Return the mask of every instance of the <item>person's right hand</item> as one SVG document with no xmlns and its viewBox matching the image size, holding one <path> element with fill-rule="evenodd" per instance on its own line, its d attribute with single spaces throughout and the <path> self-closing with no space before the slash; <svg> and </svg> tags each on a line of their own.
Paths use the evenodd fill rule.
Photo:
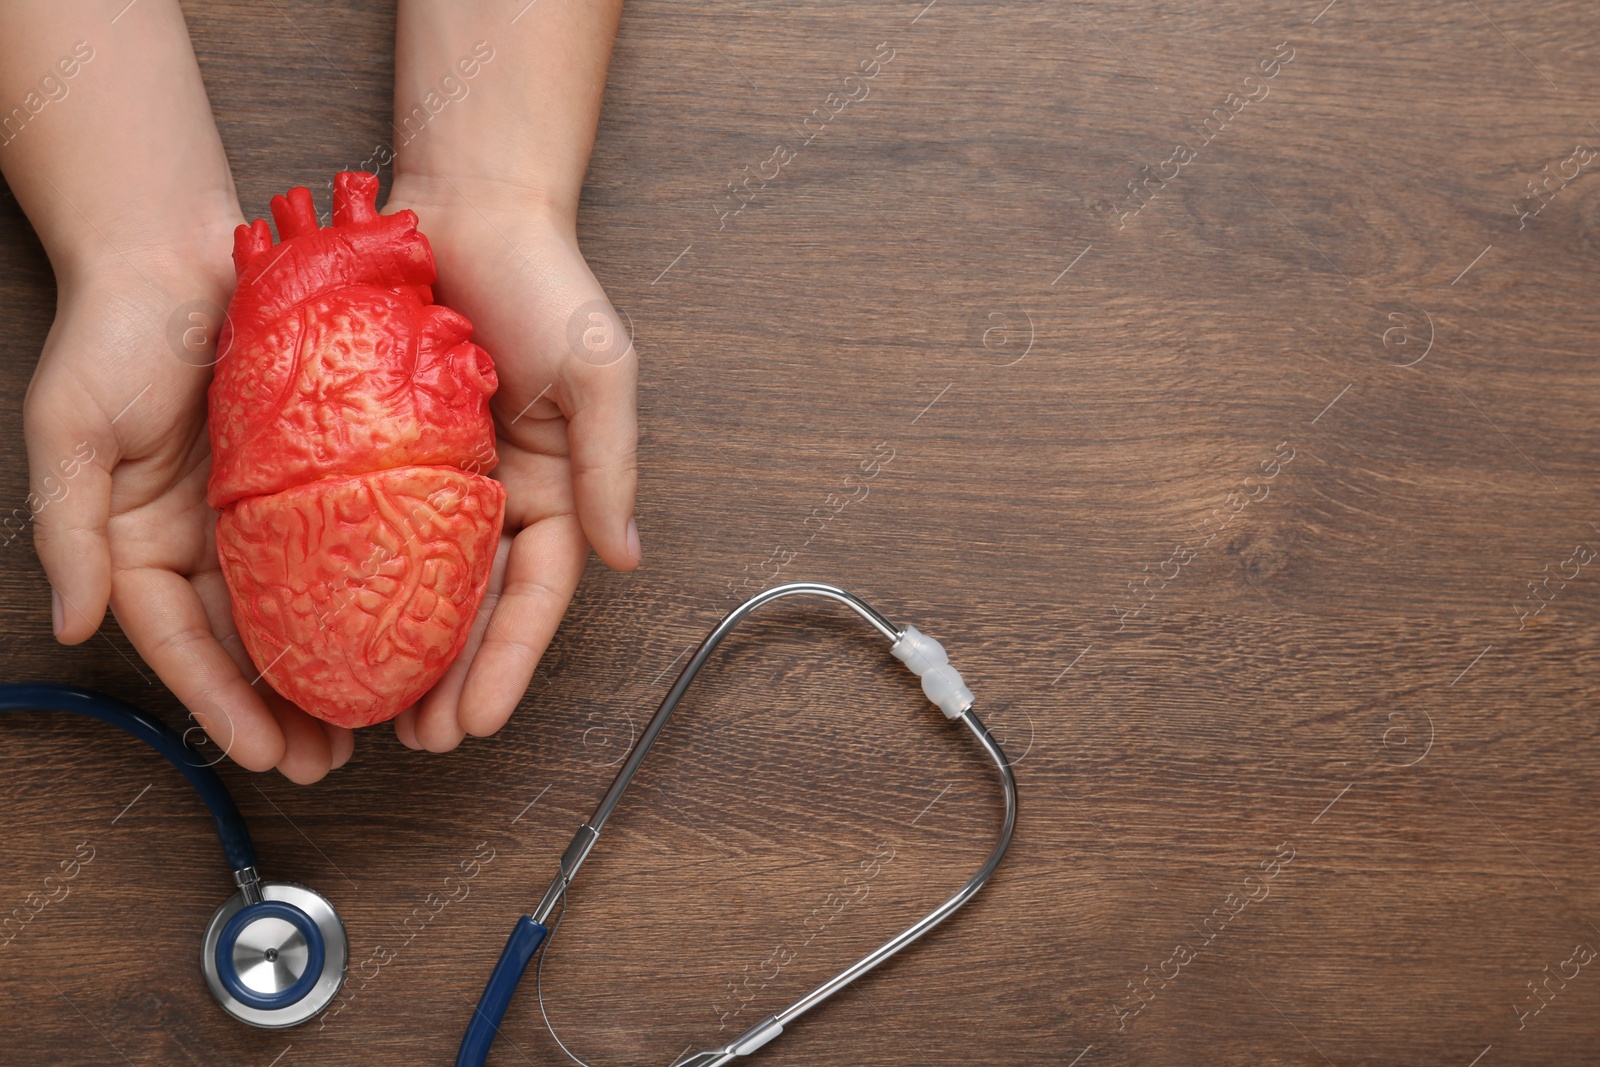
<svg viewBox="0 0 1600 1067">
<path fill-rule="evenodd" d="M 278 695 L 253 667 L 238 637 L 215 546 L 216 514 L 204 500 L 210 461 L 206 428 L 206 396 L 220 311 L 232 293 L 231 228 L 238 220 L 236 205 L 231 218 L 222 217 L 163 248 L 110 250 L 58 276 L 58 310 L 24 403 L 35 546 L 52 587 L 53 630 L 62 643 L 78 644 L 97 632 L 108 604 L 136 649 L 227 756 L 250 770 L 276 769 L 295 782 L 313 782 L 351 757 L 353 734 L 314 719 Z"/>
</svg>

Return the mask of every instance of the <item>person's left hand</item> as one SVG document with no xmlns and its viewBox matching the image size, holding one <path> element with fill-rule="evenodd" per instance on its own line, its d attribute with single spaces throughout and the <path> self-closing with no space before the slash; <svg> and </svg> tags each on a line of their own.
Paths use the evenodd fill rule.
<svg viewBox="0 0 1600 1067">
<path fill-rule="evenodd" d="M 498 464 L 490 474 L 507 489 L 505 525 L 487 593 L 462 655 L 428 694 L 394 720 L 397 736 L 408 746 L 438 752 L 454 749 L 467 734 L 484 737 L 501 729 L 517 706 L 573 595 L 592 545 L 602 560 L 618 570 L 632 570 L 642 558 L 634 519 L 637 361 L 628 325 L 620 320 L 576 245 L 575 220 L 546 204 L 525 202 L 516 194 L 449 180 L 398 177 L 384 213 L 410 207 L 431 244 L 438 268 L 437 301 L 463 313 L 474 324 L 474 338 L 494 359 L 500 386 L 491 403 L 498 441 Z"/>
</svg>

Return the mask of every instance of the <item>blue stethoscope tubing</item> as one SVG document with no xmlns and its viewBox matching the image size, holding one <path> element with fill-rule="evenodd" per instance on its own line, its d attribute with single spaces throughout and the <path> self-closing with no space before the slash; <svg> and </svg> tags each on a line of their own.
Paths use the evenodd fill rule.
<svg viewBox="0 0 1600 1067">
<path fill-rule="evenodd" d="M 245 822 L 221 779 L 203 757 L 169 726 L 133 705 L 89 690 L 60 685 L 23 683 L 0 685 L 0 712 L 47 711 L 79 714 L 116 726 L 152 747 L 177 768 L 197 791 L 213 818 L 226 860 L 234 872 L 257 867 L 256 853 Z"/>
<path fill-rule="evenodd" d="M 731 630 L 759 606 L 784 597 L 802 595 L 825 598 L 846 605 L 891 643 L 890 652 L 922 680 L 924 693 L 950 720 L 962 722 L 994 765 L 1001 781 L 1004 809 L 999 840 L 981 868 L 967 884 L 916 923 L 783 1010 L 763 1020 L 726 1045 L 689 1054 L 675 1061 L 672 1067 L 719 1067 L 757 1050 L 781 1034 L 785 1025 L 870 971 L 944 921 L 983 887 L 1000 863 L 1013 836 L 1017 814 L 1017 789 L 1008 757 L 973 711 L 973 696 L 939 644 L 911 627 L 897 627 L 858 596 L 824 583 L 796 582 L 764 590 L 737 607 L 705 638 L 639 738 L 593 815 L 580 827 L 562 855 L 558 873 L 533 914 L 519 917 L 486 985 L 458 1052 L 456 1067 L 482 1067 L 516 989 L 529 964 L 551 931 L 546 923 L 598 839 L 601 830 L 651 747 L 706 660 Z"/>
<path fill-rule="evenodd" d="M 296 883 L 260 879 L 254 846 L 242 816 L 222 780 L 205 759 L 172 728 L 131 704 L 81 688 L 46 684 L 0 684 L 0 712 L 45 711 L 83 715 L 120 728 L 155 749 L 186 777 L 210 812 L 237 890 L 217 909 L 202 938 L 201 971 L 213 995 L 228 1014 L 252 1026 L 275 1029 L 300 1024 L 324 1009 L 341 988 L 348 959 L 348 939 L 332 903 L 320 894 Z M 299 969 L 280 979 L 280 946 Z M 262 963 L 272 971 L 270 980 L 262 979 Z"/>
</svg>

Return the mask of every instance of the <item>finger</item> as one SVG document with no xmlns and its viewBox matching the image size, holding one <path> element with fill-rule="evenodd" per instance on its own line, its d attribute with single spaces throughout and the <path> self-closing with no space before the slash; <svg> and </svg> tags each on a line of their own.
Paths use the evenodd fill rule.
<svg viewBox="0 0 1600 1067">
<path fill-rule="evenodd" d="M 288 779 L 298 784 L 311 784 L 323 778 L 332 767 L 332 756 L 329 736 L 322 729 L 322 723 L 281 697 L 267 698 L 267 704 L 281 729 L 286 741 L 284 756 L 275 768 Z"/>
<path fill-rule="evenodd" d="M 354 731 L 348 728 L 340 727 L 324 722 L 321 727 L 328 736 L 329 741 L 332 771 L 341 768 L 352 758 L 354 745 Z"/>
<path fill-rule="evenodd" d="M 459 681 L 455 687 L 457 692 L 448 699 L 448 711 L 444 710 L 447 701 L 442 697 L 430 704 L 426 697 L 420 705 L 415 723 L 415 737 L 421 749 L 435 753 L 449 752 L 459 746 L 465 735 L 455 715 L 455 701 L 453 697 L 459 693 Z"/>
<path fill-rule="evenodd" d="M 462 651 L 443 676 L 418 704 L 414 730 L 418 745 L 432 752 L 448 751 L 458 746 L 466 734 L 459 720 L 459 699 L 471 664 L 487 630 L 490 618 L 503 583 L 514 537 L 504 533 L 497 546 L 485 597 L 477 612 Z"/>
<path fill-rule="evenodd" d="M 117 572 L 113 577 L 110 601 L 122 628 L 138 652 L 230 758 L 250 770 L 263 771 L 277 766 L 286 756 L 287 742 L 281 725 L 213 634 L 201 596 L 187 580 L 172 571 L 153 568 L 134 568 Z"/>
<path fill-rule="evenodd" d="M 231 597 L 220 569 L 210 569 L 191 576 L 190 581 L 205 608 L 211 630 L 243 675 L 252 679 L 252 687 L 260 693 L 282 729 L 288 709 L 305 714 L 271 686 L 271 679 L 256 669 L 245 648 L 233 617 Z M 322 777 L 304 778 L 321 759 L 321 749 L 297 729 L 293 732 L 285 728 L 287 750 L 285 758 L 298 777 L 289 775 L 282 760 L 277 768 L 293 780 L 304 783 Z M 313 719 L 325 736 L 329 769 L 336 769 L 349 759 L 353 751 L 353 733 L 349 729 Z M 313 746 L 297 752 L 297 746 L 309 745 Z M 207 554 L 215 554 L 208 541 Z"/>
<path fill-rule="evenodd" d="M 31 394 L 24 413 L 24 429 L 28 452 L 30 492 L 25 506 L 1 520 L 7 541 L 18 535 L 32 512 L 34 545 L 52 588 L 52 628 L 58 640 L 68 645 L 81 642 L 97 631 L 103 620 L 110 592 L 110 556 L 107 529 L 111 489 L 110 469 L 117 460 L 114 439 L 108 434 L 86 432 L 76 411 L 99 413 L 83 398 L 65 397 L 70 406 L 56 399 L 65 395 L 47 380 Z"/>
<path fill-rule="evenodd" d="M 210 630 L 244 676 L 250 679 L 252 687 L 266 699 L 268 695 L 275 693 L 267 679 L 256 669 L 240 636 L 232 612 L 231 595 L 220 569 L 212 569 L 190 575 L 189 580 L 204 608 Z M 207 552 L 214 553 L 208 539 Z"/>
<path fill-rule="evenodd" d="M 584 534 L 602 560 L 618 571 L 637 568 L 642 556 L 634 513 L 637 478 L 637 422 L 636 399 L 637 355 L 630 341 L 618 340 L 613 347 L 626 345 L 609 363 L 598 365 L 582 357 L 568 360 L 563 373 L 562 401 L 568 420 L 569 447 L 576 503 Z M 601 352 L 609 358 L 609 349 Z"/>
<path fill-rule="evenodd" d="M 525 452 L 520 449 L 504 449 L 492 476 L 504 485 L 507 493 L 504 528 L 512 531 L 526 528 L 557 515 L 569 515 L 575 512 L 570 464 L 564 458 Z M 490 588 L 499 588 L 492 579 Z"/>
<path fill-rule="evenodd" d="M 526 692 L 538 662 L 554 634 L 582 574 L 589 546 L 575 517 L 561 515 L 527 528 L 516 535 L 507 561 L 504 584 L 489 616 L 486 632 L 470 666 L 460 698 L 458 714 L 463 731 L 478 737 L 492 735 L 504 725 Z"/>
<path fill-rule="evenodd" d="M 396 735 L 403 745 L 413 750 L 422 750 L 422 744 L 417 740 L 415 722 L 418 707 L 414 705 L 402 711 L 393 721 Z"/>
<path fill-rule="evenodd" d="M 492 403 L 497 429 L 503 439 L 512 443 L 524 451 L 541 455 L 566 457 L 569 441 L 567 419 L 562 409 L 551 396 L 555 383 L 550 381 L 542 387 L 533 402 L 519 403 L 514 388 L 503 384 Z"/>
</svg>

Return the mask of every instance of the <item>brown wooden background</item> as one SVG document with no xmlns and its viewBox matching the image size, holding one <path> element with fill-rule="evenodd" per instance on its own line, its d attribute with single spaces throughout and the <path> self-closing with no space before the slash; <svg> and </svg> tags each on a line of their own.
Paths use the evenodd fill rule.
<svg viewBox="0 0 1600 1067">
<path fill-rule="evenodd" d="M 790 551 L 783 577 L 837 580 L 947 643 L 1019 764 L 1022 828 L 995 882 L 949 926 L 801 1022 L 758 1057 L 771 1065 L 1522 1064 L 1594 1061 L 1600 976 L 1585 968 L 1519 1029 L 1516 1008 L 1582 944 L 1600 946 L 1596 806 L 1600 575 L 1585 567 L 1522 627 L 1531 583 L 1572 568 L 1575 546 L 1600 545 L 1595 480 L 1600 179 L 1588 167 L 1523 230 L 1513 206 L 1527 182 L 1600 137 L 1594 12 L 1580 1 L 977 3 L 631 1 L 625 13 L 580 226 L 592 264 L 635 325 L 642 358 L 640 519 L 648 565 L 631 577 L 593 566 L 521 712 L 501 734 L 443 757 L 406 752 L 385 728 L 363 732 L 352 763 L 313 788 L 224 766 L 272 875 L 320 886 L 342 909 L 354 951 L 344 1007 L 323 1024 L 270 1034 L 232 1023 L 211 1003 L 196 968 L 201 927 L 228 889 L 204 812 L 183 782 L 139 745 L 94 724 L 20 715 L 0 728 L 0 911 L 18 904 L 83 841 L 96 851 L 70 892 L 0 953 L 0 1063 L 275 1065 L 448 1062 L 510 922 L 538 899 L 560 850 L 674 676 L 676 658 Z M 595 1064 L 658 1063 L 759 1019 L 901 926 L 966 877 L 989 846 L 998 810 L 991 776 L 857 628 L 782 609 L 734 643 L 661 743 L 587 868 L 546 967 L 548 1016 L 576 1054 Z M 191 26 L 246 210 L 365 159 L 388 129 L 393 15 L 381 2 L 190 3 Z M 183 719 L 113 624 L 81 649 L 52 643 L 46 586 L 28 543 L 0 555 L 6 678 L 81 681 Z M 0 201 L 0 499 L 24 502 L 21 396 L 52 315 L 52 278 L 26 220 Z M 1159 196 L 1120 227 L 1108 206 L 1171 154 L 1283 41 L 1295 57 Z M 882 42 L 894 59 L 739 215 L 717 229 L 729 182 L 768 159 Z M 1132 984 L 1157 973 L 1285 842 L 1294 860 L 1133 1018 Z M 493 1062 L 561 1063 L 528 981 Z M 408 935 L 400 923 L 476 854 L 494 852 L 469 894 Z M 803 924 L 874 851 L 894 850 L 866 893 L 811 935 Z M 844 479 L 877 451 L 894 459 L 828 522 L 805 520 L 853 491 Z"/>
</svg>

